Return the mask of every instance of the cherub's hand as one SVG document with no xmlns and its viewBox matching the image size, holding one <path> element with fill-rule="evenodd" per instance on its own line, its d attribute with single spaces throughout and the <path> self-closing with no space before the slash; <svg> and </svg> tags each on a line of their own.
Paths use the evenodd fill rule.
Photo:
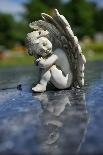
<svg viewBox="0 0 103 155">
<path fill-rule="evenodd" d="M 45 60 L 41 57 L 37 59 L 35 64 L 38 66 L 39 66 L 40 62 Z"/>
<path fill-rule="evenodd" d="M 40 68 L 45 68 L 43 69 L 48 68 L 49 68 L 53 65 L 54 65 L 56 61 L 58 58 L 57 56 L 53 54 L 54 55 L 52 55 L 46 59 L 43 59 L 42 57 L 36 60 L 38 65 Z"/>
<path fill-rule="evenodd" d="M 35 63 L 36 65 L 37 66 L 38 66 L 40 59 L 41 58 L 37 59 Z"/>
<path fill-rule="evenodd" d="M 44 60 L 41 56 L 41 58 L 39 58 L 38 66 L 41 68 L 45 68 L 45 58 Z"/>
</svg>

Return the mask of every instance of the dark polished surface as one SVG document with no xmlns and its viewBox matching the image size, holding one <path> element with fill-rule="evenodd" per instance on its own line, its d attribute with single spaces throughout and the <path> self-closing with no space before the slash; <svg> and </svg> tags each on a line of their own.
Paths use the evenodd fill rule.
<svg viewBox="0 0 103 155">
<path fill-rule="evenodd" d="M 83 90 L 79 90 L 71 89 L 73 90 L 52 91 L 48 91 L 44 93 L 40 94 L 32 94 L 31 89 L 32 83 L 37 81 L 37 77 L 35 69 L 33 66 L 29 66 L 5 69 L 0 69 L 0 154 L 15 155 L 49 155 L 80 154 L 95 154 L 99 153 L 103 154 L 103 133 L 102 135 L 103 127 L 103 71 L 103 62 L 88 62 L 86 68 L 86 85 Z"/>
</svg>

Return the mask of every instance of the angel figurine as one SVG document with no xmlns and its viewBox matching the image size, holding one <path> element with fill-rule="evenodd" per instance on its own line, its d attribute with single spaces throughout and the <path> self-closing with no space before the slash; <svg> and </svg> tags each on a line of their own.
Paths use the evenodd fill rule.
<svg viewBox="0 0 103 155">
<path fill-rule="evenodd" d="M 43 13 L 41 15 L 43 19 L 44 20 L 40 20 L 30 23 L 29 27 L 33 29 L 33 31 L 27 34 L 26 40 L 26 44 L 28 49 L 28 53 L 36 58 L 36 63 L 41 71 L 41 77 L 39 83 L 34 87 L 31 89 L 35 92 L 42 92 L 46 91 L 47 86 L 48 82 L 51 82 L 56 88 L 61 89 L 65 89 L 69 88 L 73 86 L 76 87 L 80 87 L 84 85 L 84 66 L 86 62 L 86 60 L 83 54 L 77 38 L 74 34 L 68 22 L 64 16 L 59 14 L 58 10 L 56 9 L 55 9 L 52 17 L 47 14 Z"/>
</svg>

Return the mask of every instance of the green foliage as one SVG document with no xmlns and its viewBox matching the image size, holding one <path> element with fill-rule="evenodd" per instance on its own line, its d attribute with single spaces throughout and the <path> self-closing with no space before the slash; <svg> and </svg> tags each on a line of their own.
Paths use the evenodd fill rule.
<svg viewBox="0 0 103 155">
<path fill-rule="evenodd" d="M 95 25 L 94 23 L 96 31 L 103 32 L 103 8 L 101 9 L 96 9 L 94 19 L 94 21 Z"/>
<path fill-rule="evenodd" d="M 52 14 L 53 9 L 56 8 L 60 11 L 59 12 L 65 16 L 71 25 L 76 35 L 80 38 L 81 38 L 86 35 L 87 36 L 92 36 L 97 32 L 103 32 L 103 9 L 98 8 L 97 5 L 86 0 L 68 0 L 65 4 L 63 0 L 29 0 L 24 4 L 25 10 L 25 12 L 21 21 L 15 21 L 15 19 L 10 15 L 0 13 L 0 45 L 3 45 L 7 47 L 7 48 L 11 48 L 18 42 L 22 43 L 23 45 L 25 42 L 25 37 L 28 32 L 29 32 L 29 28 L 28 23 L 29 23 L 36 20 L 41 19 L 41 13 L 44 12 L 49 13 L 47 14 Z"/>
<path fill-rule="evenodd" d="M 30 1 L 24 4 L 24 6 L 26 10 L 26 12 L 24 16 L 27 21 L 30 22 L 40 19 L 41 17 L 40 13 L 45 12 L 43 11 L 48 12 L 49 8 L 45 5 L 46 4 L 39 0 L 30 0 Z"/>
<path fill-rule="evenodd" d="M 24 4 L 24 6 L 26 10 L 26 12 L 24 16 L 27 21 L 30 22 L 40 19 L 41 19 L 41 13 L 43 12 L 51 14 L 53 9 L 56 8 L 60 10 L 60 9 L 62 6 L 61 0 L 54 0 L 56 1 L 50 0 L 29 0 L 28 2 Z"/>
<path fill-rule="evenodd" d="M 67 5 L 66 3 L 65 9 L 66 7 L 65 11 L 65 15 L 68 19 L 69 17 L 69 20 L 71 24 L 72 27 L 73 25 L 75 33 L 80 37 L 84 37 L 82 36 L 87 35 L 92 36 L 94 32 L 94 27 L 93 14 L 94 16 L 92 9 L 92 4 L 88 2 L 85 0 L 78 0 L 78 3 L 77 0 L 71 0 L 70 3 L 69 1 Z"/>
<path fill-rule="evenodd" d="M 14 25 L 14 20 L 12 16 L 11 15 L 1 14 L 0 15 L 0 44 L 3 45 L 8 46 L 6 47 L 11 47 L 14 41 L 13 42 L 12 34 L 12 30 L 14 29 L 12 29 Z"/>
<path fill-rule="evenodd" d="M 24 21 L 18 21 L 20 22 L 15 22 L 12 32 L 12 36 L 14 41 L 16 42 L 14 43 L 18 42 L 24 45 L 25 43 L 25 38 L 28 31 L 28 26 L 26 22 Z"/>
<path fill-rule="evenodd" d="M 86 45 L 82 47 L 83 53 L 85 56 L 87 60 L 92 61 L 103 60 L 103 44 L 101 43 L 90 43 L 88 44 L 84 44 Z"/>
<path fill-rule="evenodd" d="M 96 53 L 103 53 L 103 44 L 101 43 L 94 43 L 86 45 L 86 50 L 91 50 L 95 52 Z"/>
<path fill-rule="evenodd" d="M 34 21 L 42 18 L 41 17 L 40 13 L 42 12 L 45 12 L 51 14 L 54 8 L 55 8 L 59 9 L 60 13 L 64 15 L 70 23 L 73 28 L 73 29 L 75 33 L 80 38 L 82 38 L 84 35 L 93 36 L 93 34 L 96 32 L 94 31 L 99 29 L 99 27 L 97 26 L 98 28 L 95 28 L 95 23 L 94 19 L 95 19 L 97 15 L 99 16 L 100 16 L 98 11 L 96 16 L 96 14 L 95 13 L 97 9 L 97 6 L 92 3 L 89 2 L 85 0 L 71 0 L 64 4 L 62 0 L 55 0 L 57 1 L 49 0 L 31 0 L 24 4 L 25 10 L 26 8 L 25 19 L 29 22 Z"/>
<path fill-rule="evenodd" d="M 54 9 L 55 8 L 60 9 L 60 5 L 62 8 L 61 4 L 62 6 L 62 1 L 60 0 L 54 0 L 56 1 L 50 0 L 41 0 L 43 3 L 47 5 L 50 9 Z"/>
<path fill-rule="evenodd" d="M 26 32 L 27 34 L 28 27 L 25 26 L 27 25 L 24 20 L 23 22 L 20 21 L 18 22 L 14 20 L 13 16 L 6 14 L 0 14 L 0 45 L 2 45 L 6 47 L 7 48 L 11 48 L 18 42 L 22 43 L 23 45 L 25 41 Z"/>
<path fill-rule="evenodd" d="M 22 57 L 16 57 L 7 59 L 4 61 L 0 61 L 0 67 L 6 67 L 13 66 L 22 65 L 26 65 L 33 64 L 34 59 L 32 59 L 34 58 L 26 55 Z"/>
</svg>

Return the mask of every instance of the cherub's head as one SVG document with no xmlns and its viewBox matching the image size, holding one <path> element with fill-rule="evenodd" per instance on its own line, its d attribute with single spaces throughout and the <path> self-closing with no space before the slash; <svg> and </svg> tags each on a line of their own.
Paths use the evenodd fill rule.
<svg viewBox="0 0 103 155">
<path fill-rule="evenodd" d="M 37 56 L 35 55 L 43 57 L 49 56 L 52 52 L 52 43 L 44 36 L 39 37 L 35 37 L 36 34 L 35 34 L 32 32 L 28 34 L 26 39 L 26 43 L 28 50 L 29 55 Z"/>
</svg>

